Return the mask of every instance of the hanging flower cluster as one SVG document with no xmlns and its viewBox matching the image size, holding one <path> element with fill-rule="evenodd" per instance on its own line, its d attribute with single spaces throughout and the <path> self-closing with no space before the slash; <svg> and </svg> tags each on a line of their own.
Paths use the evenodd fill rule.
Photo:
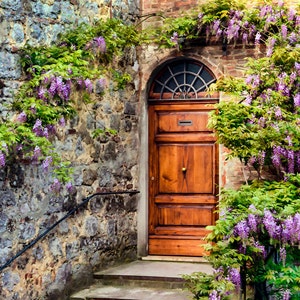
<svg viewBox="0 0 300 300">
<path fill-rule="evenodd" d="M 251 157 L 248 162 L 253 165 L 262 166 L 265 164 L 266 158 L 270 159 L 273 166 L 277 171 L 278 174 L 300 172 L 300 164 L 299 135 L 300 133 L 298 129 L 300 122 L 298 115 L 300 110 L 299 102 L 300 90 L 300 78 L 299 63 L 295 62 L 293 66 L 288 71 L 280 72 L 282 68 L 274 65 L 270 65 L 269 74 L 251 74 L 246 78 L 246 82 L 248 89 L 245 96 L 244 104 L 256 107 L 255 111 L 252 112 L 251 117 L 247 122 L 251 128 L 255 128 L 268 136 L 272 135 L 273 139 L 272 144 L 267 142 L 264 144 L 256 155 Z"/>
<path fill-rule="evenodd" d="M 249 186 L 243 186 L 239 191 L 229 190 L 223 194 L 222 210 L 226 210 L 226 218 L 219 219 L 208 239 L 215 244 L 211 246 L 213 250 L 211 260 L 218 266 L 213 274 L 214 282 L 210 291 L 209 299 L 223 299 L 226 295 L 242 288 L 246 283 L 242 283 L 247 272 L 248 279 L 252 284 L 259 283 L 265 285 L 266 290 L 262 292 L 277 295 L 278 299 L 298 299 L 299 294 L 298 283 L 300 279 L 300 269 L 297 265 L 299 260 L 300 232 L 299 193 L 299 177 L 293 175 L 285 182 L 266 182 Z M 232 284 L 234 288 L 229 285 L 225 288 L 224 281 Z"/>
<path fill-rule="evenodd" d="M 257 59 L 249 59 L 246 77 L 235 86 L 235 97 L 239 97 L 239 102 L 234 101 L 225 103 L 220 103 L 210 122 L 212 127 L 216 130 L 219 141 L 232 151 L 230 155 L 238 157 L 247 164 L 253 166 L 258 172 L 259 179 L 263 168 L 266 165 L 273 167 L 269 170 L 280 179 L 285 178 L 288 173 L 294 174 L 300 172 L 300 116 L 300 17 L 294 9 L 285 7 L 281 1 L 276 5 L 264 5 L 253 11 L 230 11 L 225 19 L 214 19 L 206 28 L 210 35 L 220 36 L 228 42 L 235 41 L 262 43 L 266 52 L 264 57 Z M 228 88 L 232 86 L 231 78 L 218 81 L 215 88 L 229 93 Z"/>
</svg>

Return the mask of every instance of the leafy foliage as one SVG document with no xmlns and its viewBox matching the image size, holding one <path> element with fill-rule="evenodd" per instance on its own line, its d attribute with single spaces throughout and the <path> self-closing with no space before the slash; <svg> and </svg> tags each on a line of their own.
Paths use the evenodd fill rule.
<svg viewBox="0 0 300 300">
<path fill-rule="evenodd" d="M 81 104 L 77 101 L 79 95 L 82 102 L 91 102 L 90 96 L 96 89 L 99 95 L 104 94 L 107 79 L 111 82 L 110 87 L 117 90 L 122 89 L 131 81 L 130 74 L 124 73 L 114 64 L 114 60 L 121 57 L 126 48 L 138 45 L 143 41 L 142 37 L 133 25 L 127 25 L 116 19 L 109 19 L 105 21 L 101 20 L 93 25 L 82 24 L 77 28 L 62 35 L 56 44 L 48 47 L 43 46 L 37 47 L 25 46 L 22 50 L 22 57 L 21 62 L 28 79 L 20 88 L 11 107 L 15 114 L 13 121 L 5 120 L 0 124 L 0 136 L 2 144 L 0 146 L 0 167 L 4 167 L 17 160 L 30 162 L 36 164 L 41 162 L 45 171 L 51 170 L 55 176 L 52 187 L 57 192 L 61 189 L 61 183 L 69 182 L 72 171 L 69 165 L 61 160 L 60 156 L 56 153 L 51 141 L 56 132 L 58 126 L 64 126 L 67 119 L 72 118 L 76 113 Z M 101 133 L 101 129 L 96 130 L 93 134 L 95 138 Z M 108 129 L 102 132 L 110 133 Z"/>
<path fill-rule="evenodd" d="M 245 79 L 228 77 L 219 79 L 210 89 L 227 93 L 228 99 L 216 105 L 216 109 L 211 115 L 209 126 L 215 130 L 219 142 L 229 148 L 229 158 L 237 157 L 246 165 L 257 170 L 258 179 L 236 190 L 222 190 L 220 196 L 221 200 L 219 211 L 220 218 L 215 225 L 208 228 L 212 231 L 207 238 L 209 243 L 207 249 L 210 253 L 208 259 L 216 269 L 212 277 L 201 273 L 185 277 L 196 299 L 225 299 L 233 292 L 243 293 L 246 300 L 246 285 L 254 287 L 254 299 L 299 299 L 300 219 L 299 211 L 300 207 L 300 150 L 299 114 L 300 110 L 300 34 L 300 18 L 296 10 L 289 9 L 280 2 L 276 5 L 267 4 L 252 10 L 232 10 L 221 0 L 206 4 L 205 13 L 199 14 L 198 28 L 207 30 L 205 35 L 228 42 L 253 43 L 257 45 L 263 43 L 266 50 L 265 56 L 248 60 Z M 268 176 L 277 181 L 269 181 L 264 178 L 263 170 L 269 172 Z M 224 284 L 227 280 L 235 284 L 230 286 Z M 236 275 L 230 279 L 232 272 Z"/>
</svg>

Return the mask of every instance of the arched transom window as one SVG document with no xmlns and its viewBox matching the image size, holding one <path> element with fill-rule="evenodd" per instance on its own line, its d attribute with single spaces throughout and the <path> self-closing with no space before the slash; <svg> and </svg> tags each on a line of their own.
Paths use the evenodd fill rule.
<svg viewBox="0 0 300 300">
<path fill-rule="evenodd" d="M 216 79 L 210 70 L 204 65 L 192 59 L 182 59 L 178 60 L 174 60 L 164 65 L 154 78 L 150 87 L 149 96 L 149 100 L 200 100 L 210 98 L 205 92 L 209 86 L 211 84 L 216 81 Z"/>
</svg>

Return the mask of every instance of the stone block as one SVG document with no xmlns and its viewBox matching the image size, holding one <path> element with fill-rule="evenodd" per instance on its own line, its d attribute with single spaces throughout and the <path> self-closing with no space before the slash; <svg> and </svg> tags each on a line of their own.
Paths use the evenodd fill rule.
<svg viewBox="0 0 300 300">
<path fill-rule="evenodd" d="M 13 79 L 18 79 L 21 77 L 21 73 L 20 58 L 18 54 L 13 54 L 5 51 L 1 51 L 3 52 L 0 52 L 0 78 Z"/>
</svg>

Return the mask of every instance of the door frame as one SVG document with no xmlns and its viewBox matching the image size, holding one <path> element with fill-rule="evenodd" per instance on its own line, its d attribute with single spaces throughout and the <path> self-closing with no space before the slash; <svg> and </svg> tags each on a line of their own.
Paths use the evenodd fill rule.
<svg viewBox="0 0 300 300">
<path fill-rule="evenodd" d="M 140 95 L 139 118 L 139 136 L 140 142 L 138 163 L 139 167 L 138 176 L 138 183 L 140 192 L 139 195 L 139 200 L 137 206 L 137 253 L 138 257 L 143 257 L 148 256 L 148 240 L 149 234 L 148 230 L 149 222 L 149 205 L 148 201 L 149 187 L 149 163 L 148 165 L 149 157 L 149 121 L 148 117 L 149 105 L 149 91 L 150 85 L 153 81 L 154 78 L 162 68 L 165 65 L 178 59 L 182 59 L 193 60 L 205 65 L 214 75 L 219 74 L 216 78 L 222 75 L 222 73 L 217 67 L 214 73 L 211 69 L 213 69 L 206 66 L 210 65 L 205 58 L 185 57 L 175 57 L 164 60 L 160 65 L 155 64 L 155 68 L 150 71 L 151 74 L 148 78 L 145 84 L 146 88 L 142 90 Z M 221 180 L 221 176 L 220 171 L 221 171 L 220 158 L 221 152 L 219 148 L 218 155 L 218 174 L 219 172 L 218 184 Z M 218 94 L 218 98 L 220 102 L 220 97 Z"/>
</svg>

